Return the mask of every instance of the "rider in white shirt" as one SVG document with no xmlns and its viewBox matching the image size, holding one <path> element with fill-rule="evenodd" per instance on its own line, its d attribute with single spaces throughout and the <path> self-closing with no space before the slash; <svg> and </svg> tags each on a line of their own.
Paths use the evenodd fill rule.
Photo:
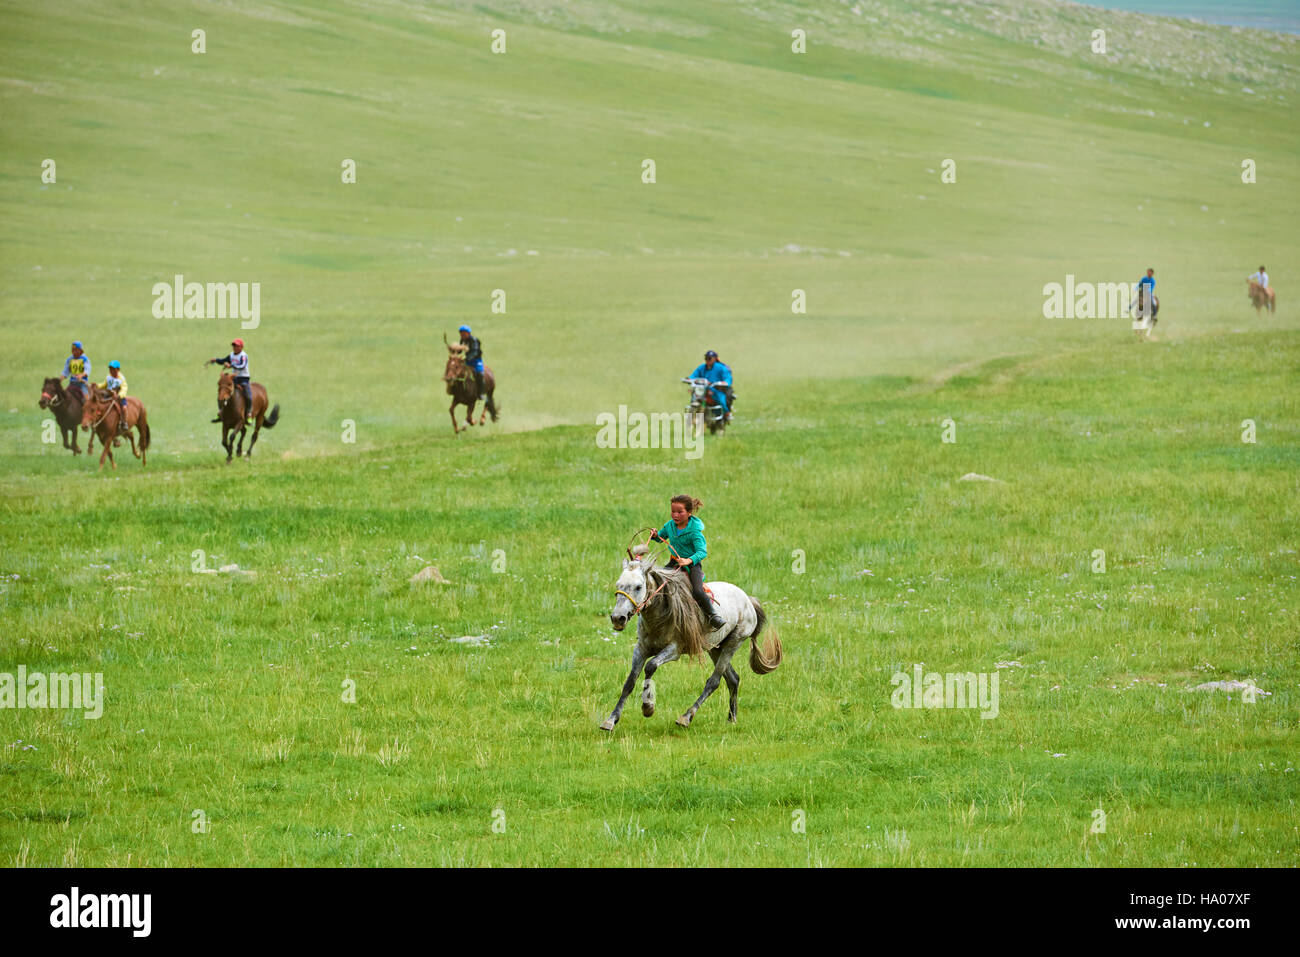
<svg viewBox="0 0 1300 957">
<path fill-rule="evenodd" d="M 1250 276 L 1249 280 L 1255 282 L 1264 290 L 1271 305 L 1274 300 L 1274 292 L 1270 287 L 1268 275 L 1264 266 L 1261 265 L 1257 273 Z"/>
<path fill-rule="evenodd" d="M 218 364 L 230 368 L 234 378 L 234 383 L 244 396 L 246 422 L 251 416 L 253 407 L 251 389 L 251 377 L 248 354 L 244 350 L 244 344 L 242 339 L 236 339 L 231 342 L 232 350 L 227 356 L 210 359 L 206 364 Z M 213 422 L 221 422 L 220 414 Z"/>
</svg>

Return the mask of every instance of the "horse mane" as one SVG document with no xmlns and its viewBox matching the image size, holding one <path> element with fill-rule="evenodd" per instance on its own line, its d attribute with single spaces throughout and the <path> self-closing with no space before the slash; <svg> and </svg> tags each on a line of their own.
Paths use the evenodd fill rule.
<svg viewBox="0 0 1300 957">
<path fill-rule="evenodd" d="M 689 576 L 681 570 L 655 566 L 645 574 L 654 587 L 663 586 L 654 600 L 645 606 L 642 615 L 647 624 L 657 632 L 666 630 L 677 641 L 682 657 L 697 658 L 707 650 L 705 642 L 706 633 L 699 608 L 693 597 Z"/>
</svg>

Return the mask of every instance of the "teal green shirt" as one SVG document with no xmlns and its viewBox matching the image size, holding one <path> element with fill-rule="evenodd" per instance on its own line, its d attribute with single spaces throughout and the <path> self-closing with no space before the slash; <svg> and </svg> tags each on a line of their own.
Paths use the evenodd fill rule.
<svg viewBox="0 0 1300 957">
<path fill-rule="evenodd" d="M 679 529 L 673 521 L 668 521 L 658 532 L 659 537 L 668 541 L 673 550 L 672 554 L 684 558 L 689 558 L 692 563 L 701 563 L 707 556 L 707 546 L 704 534 L 704 523 L 696 516 L 691 516 L 684 527 Z"/>
</svg>

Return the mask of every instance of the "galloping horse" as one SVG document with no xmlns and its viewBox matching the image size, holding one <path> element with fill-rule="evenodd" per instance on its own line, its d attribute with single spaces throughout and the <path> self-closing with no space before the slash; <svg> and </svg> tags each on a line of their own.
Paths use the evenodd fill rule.
<svg viewBox="0 0 1300 957">
<path fill-rule="evenodd" d="M 232 455 L 244 455 L 242 448 L 247 426 L 244 393 L 235 384 L 233 375 L 223 372 L 218 381 L 218 403 L 222 428 L 222 445 L 227 450 L 227 462 L 232 461 Z M 268 417 L 266 413 L 269 402 L 266 390 L 260 383 L 252 382 L 250 388 L 252 399 L 252 416 L 255 422 L 255 428 L 246 457 L 251 457 L 251 453 L 262 427 L 272 428 L 278 423 L 279 405 L 275 404 Z M 238 432 L 238 448 L 231 452 Z"/>
<path fill-rule="evenodd" d="M 1267 308 L 1270 313 L 1275 313 L 1275 293 L 1271 290 L 1267 290 L 1256 281 L 1248 278 L 1248 296 L 1257 313 L 1263 308 Z"/>
<path fill-rule="evenodd" d="M 449 408 L 454 432 L 458 435 L 462 430 L 458 425 L 454 410 L 457 405 L 468 406 L 466 430 L 473 425 L 474 407 L 481 398 L 485 404 L 478 423 L 482 427 L 488 414 L 487 409 L 489 404 L 493 405 L 492 418 L 495 423 L 499 406 L 493 401 L 495 382 L 491 368 L 485 365 L 483 373 L 484 395 L 479 395 L 474 377 L 464 360 L 466 346 L 447 343 L 449 356 L 443 377 L 447 394 L 453 397 Z"/>
<path fill-rule="evenodd" d="M 82 453 L 77 438 L 77 429 L 82 423 L 83 408 L 86 396 L 83 390 L 74 386 L 64 390 L 60 377 L 50 377 L 45 379 L 39 403 L 40 408 L 47 408 L 54 412 L 56 420 L 61 429 L 64 447 L 71 450 L 75 456 Z"/>
<path fill-rule="evenodd" d="M 782 644 L 773 632 L 759 649 L 758 638 L 768 620 L 759 602 L 734 585 L 718 581 L 708 583 L 718 613 L 727 623 L 711 634 L 691 593 L 690 577 L 680 570 L 657 566 L 645 545 L 629 551 L 616 587 L 617 599 L 609 617 L 615 630 L 621 632 L 630 618 L 639 613 L 638 640 L 633 650 L 632 667 L 617 704 L 600 729 L 612 732 L 644 664 L 646 678 L 642 696 L 642 716 L 651 717 L 655 709 L 655 690 L 652 676 L 659 666 L 682 655 L 693 657 L 707 650 L 715 666 L 696 702 L 676 721 L 680 726 L 688 727 L 699 708 L 725 679 L 730 693 L 728 722 L 736 723 L 739 676 L 731 664 L 733 654 L 747 638 L 751 642 L 750 667 L 758 675 L 771 673 L 783 662 Z"/>
<path fill-rule="evenodd" d="M 90 396 L 86 402 L 81 422 L 83 428 L 90 428 L 99 436 L 103 449 L 98 467 L 102 469 L 106 455 L 112 468 L 116 469 L 112 448 L 119 433 L 118 425 L 121 414 L 119 400 L 111 391 L 92 387 Z M 127 397 L 127 418 L 128 430 L 124 435 L 130 442 L 133 455 L 141 460 L 142 467 L 148 463 L 146 454 L 151 442 L 151 434 L 147 419 L 147 412 L 141 401 L 134 397 Z M 135 434 L 130 429 L 136 429 L 140 432 L 138 450 Z"/>
</svg>

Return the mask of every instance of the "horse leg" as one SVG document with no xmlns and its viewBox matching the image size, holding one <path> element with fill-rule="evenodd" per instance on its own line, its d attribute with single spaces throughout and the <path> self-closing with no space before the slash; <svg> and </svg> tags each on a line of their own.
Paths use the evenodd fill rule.
<svg viewBox="0 0 1300 957">
<path fill-rule="evenodd" d="M 723 645 L 715 659 L 715 668 L 706 681 L 703 691 L 692 706 L 677 720 L 678 724 L 684 727 L 688 727 L 699 708 L 717 688 L 726 672 L 730 667 L 730 660 L 741 640 L 733 634 Z"/>
<path fill-rule="evenodd" d="M 625 703 L 635 686 L 636 681 L 646 657 L 639 642 L 634 646 L 631 670 L 622 690 L 621 695 L 613 711 L 601 726 L 601 730 L 612 731 L 620 718 Z"/>
<path fill-rule="evenodd" d="M 642 712 L 644 717 L 649 717 L 654 714 L 656 701 L 656 691 L 652 675 L 664 664 L 679 657 L 679 652 L 675 643 L 671 643 L 647 662 L 645 670 L 645 681 L 642 697 Z"/>
<path fill-rule="evenodd" d="M 471 399 L 467 404 L 467 410 L 468 408 L 466 419 L 467 422 L 466 429 L 474 425 L 474 410 L 477 403 L 477 399 Z"/>
<path fill-rule="evenodd" d="M 733 666 L 728 665 L 723 677 L 727 684 L 730 698 L 728 720 L 731 723 L 736 723 L 737 719 L 738 691 L 740 680 L 739 676 Z"/>
<path fill-rule="evenodd" d="M 256 415 L 254 427 L 254 433 L 250 441 L 249 448 L 246 457 L 251 458 L 251 453 L 256 442 L 265 416 L 265 411 Z"/>
<path fill-rule="evenodd" d="M 457 404 L 456 400 L 454 398 L 449 408 L 449 411 L 453 425 L 454 434 L 458 435 L 460 430 L 455 415 L 454 410 Z"/>
<path fill-rule="evenodd" d="M 236 457 L 242 456 L 242 447 L 246 432 L 247 427 L 244 420 L 241 419 L 241 426 L 238 431 L 238 444 L 236 450 Z"/>
<path fill-rule="evenodd" d="M 232 451 L 234 443 L 233 433 L 231 429 L 227 424 L 223 422 L 222 446 L 227 452 L 227 462 L 230 463 L 232 456 Z"/>
</svg>

